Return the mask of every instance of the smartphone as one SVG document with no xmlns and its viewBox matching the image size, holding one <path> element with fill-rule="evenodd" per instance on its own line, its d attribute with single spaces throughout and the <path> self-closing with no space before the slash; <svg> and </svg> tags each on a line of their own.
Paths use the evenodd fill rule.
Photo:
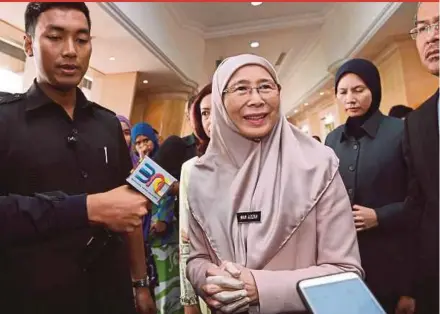
<svg viewBox="0 0 440 314">
<path fill-rule="evenodd" d="M 306 279 L 299 282 L 297 288 L 302 299 L 311 313 L 316 314 L 386 314 L 386 313 L 363 281 L 357 274 L 350 272 L 341 273 L 314 278 Z"/>
</svg>

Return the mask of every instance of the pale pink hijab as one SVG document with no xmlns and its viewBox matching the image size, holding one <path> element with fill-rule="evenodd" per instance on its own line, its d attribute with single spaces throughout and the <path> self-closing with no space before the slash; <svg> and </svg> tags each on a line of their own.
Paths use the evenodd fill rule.
<svg viewBox="0 0 440 314">
<path fill-rule="evenodd" d="M 205 233 L 210 245 L 220 261 L 231 261 L 253 269 L 261 269 L 271 260 L 297 229 L 315 205 L 337 171 L 338 163 L 332 151 L 292 126 L 282 114 L 269 135 L 257 142 L 243 137 L 230 119 L 223 103 L 223 93 L 232 75 L 240 68 L 247 65 L 259 65 L 268 71 L 276 82 L 279 82 L 275 70 L 269 62 L 261 57 L 253 55 L 239 55 L 224 60 L 214 73 L 212 96 L 212 121 L 211 140 L 205 155 L 199 159 L 191 173 L 189 189 L 189 204 L 192 215 Z M 238 224 L 236 213 L 261 210 L 261 223 Z"/>
</svg>

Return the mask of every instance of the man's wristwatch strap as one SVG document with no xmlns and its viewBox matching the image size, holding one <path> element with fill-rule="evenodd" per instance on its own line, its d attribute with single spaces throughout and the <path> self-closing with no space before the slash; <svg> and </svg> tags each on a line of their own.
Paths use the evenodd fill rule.
<svg viewBox="0 0 440 314">
<path fill-rule="evenodd" d="M 133 280 L 132 283 L 133 288 L 140 288 L 149 287 L 150 283 L 148 276 L 145 276 L 147 277 L 137 280 Z"/>
</svg>

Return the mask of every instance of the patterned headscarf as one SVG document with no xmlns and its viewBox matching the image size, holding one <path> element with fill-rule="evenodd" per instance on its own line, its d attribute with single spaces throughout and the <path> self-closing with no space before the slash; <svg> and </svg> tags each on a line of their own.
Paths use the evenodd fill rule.
<svg viewBox="0 0 440 314">
<path fill-rule="evenodd" d="M 132 128 L 131 135 L 132 146 L 134 146 L 136 141 L 136 138 L 141 135 L 145 136 L 150 140 L 153 142 L 154 147 L 149 157 L 151 158 L 155 155 L 159 148 L 159 145 L 157 136 L 152 126 L 146 123 L 142 122 L 137 124 Z"/>
</svg>

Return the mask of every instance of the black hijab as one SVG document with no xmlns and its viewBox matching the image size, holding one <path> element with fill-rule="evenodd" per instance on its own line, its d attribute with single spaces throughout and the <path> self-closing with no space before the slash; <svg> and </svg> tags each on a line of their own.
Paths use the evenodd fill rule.
<svg viewBox="0 0 440 314">
<path fill-rule="evenodd" d="M 348 117 L 346 124 L 346 132 L 350 135 L 356 138 L 362 137 L 365 133 L 362 128 L 362 126 L 379 108 L 381 100 L 381 82 L 379 72 L 375 65 L 369 61 L 364 59 L 351 59 L 342 65 L 337 71 L 335 79 L 335 94 L 337 93 L 338 85 L 340 80 L 345 74 L 352 73 L 360 77 L 371 92 L 372 96 L 372 102 L 370 107 L 364 115 L 357 117 Z"/>
</svg>

